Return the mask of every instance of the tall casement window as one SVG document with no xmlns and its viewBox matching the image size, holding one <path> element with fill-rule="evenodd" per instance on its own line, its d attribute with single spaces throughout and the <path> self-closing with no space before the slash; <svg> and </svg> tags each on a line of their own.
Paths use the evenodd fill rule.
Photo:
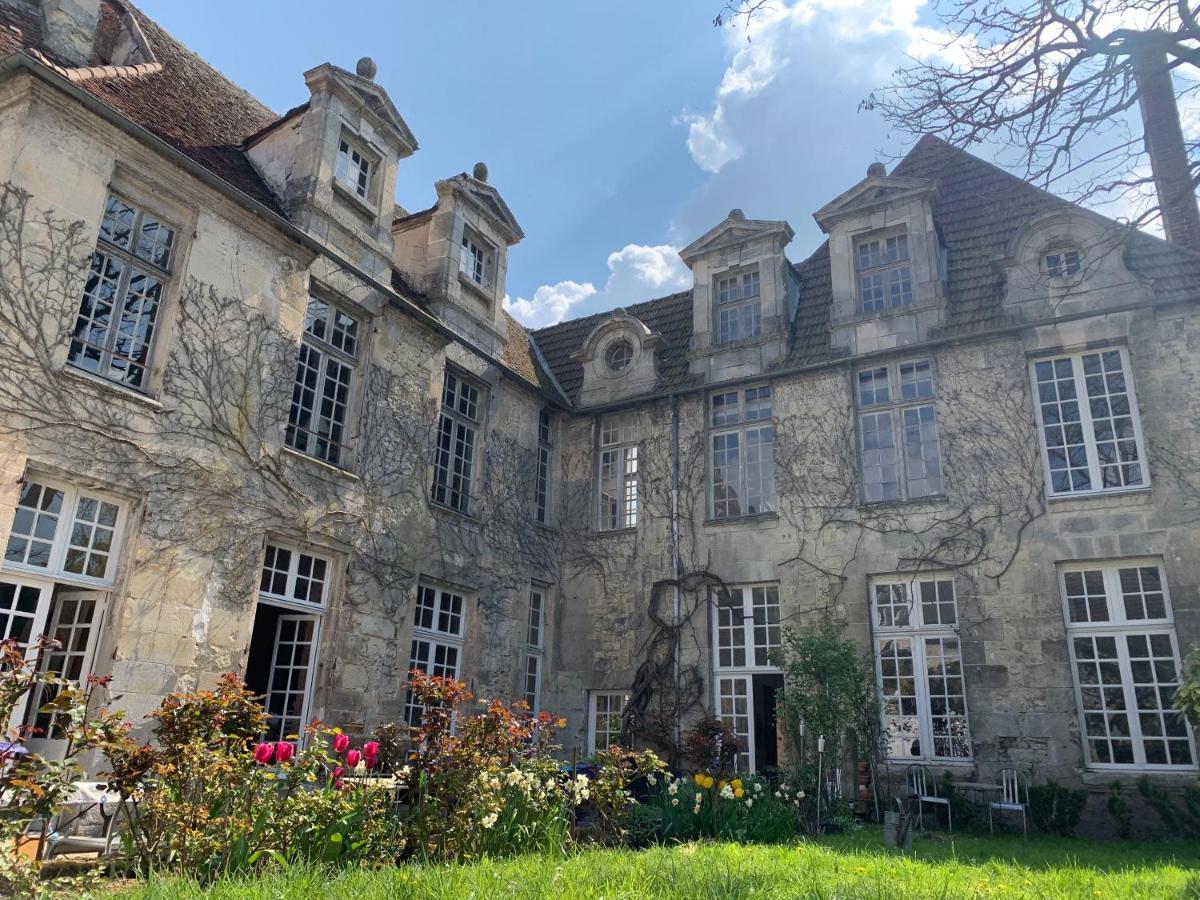
<svg viewBox="0 0 1200 900">
<path fill-rule="evenodd" d="M 773 751 L 774 735 L 760 726 L 763 721 L 773 716 L 774 690 L 779 679 L 778 670 L 771 662 L 769 654 L 781 648 L 782 632 L 778 587 L 774 585 L 756 585 L 729 588 L 715 596 L 713 627 L 715 705 L 717 714 L 731 729 L 738 739 L 740 747 L 734 764 L 739 772 L 755 772 L 766 750 Z"/>
<path fill-rule="evenodd" d="M 855 246 L 855 257 L 861 307 L 863 311 L 869 312 L 910 305 L 913 299 L 912 274 L 907 236 L 904 232 L 893 236 L 868 237 L 859 239 Z"/>
<path fill-rule="evenodd" d="M 145 391 L 148 387 L 148 369 L 176 251 L 176 228 L 163 222 L 157 215 L 111 192 L 107 197 L 102 222 L 70 344 L 68 360 L 71 365 L 127 387 Z"/>
<path fill-rule="evenodd" d="M 1052 496 L 1138 489 L 1149 484 L 1142 434 L 1127 353 L 1125 349 L 1112 349 L 1031 361 L 1031 369 L 1043 449 L 1048 493 Z"/>
<path fill-rule="evenodd" d="M 370 199 L 371 184 L 374 173 L 374 164 L 372 158 L 352 141 L 344 137 L 340 140 L 338 154 L 335 166 L 335 177 L 355 195 L 364 199 Z"/>
<path fill-rule="evenodd" d="M 859 371 L 855 378 L 864 502 L 911 500 L 942 495 L 944 485 L 935 408 L 933 367 L 930 360 L 924 359 Z"/>
<path fill-rule="evenodd" d="M 348 445 L 350 408 L 360 341 L 360 321 L 336 305 L 316 297 L 310 297 L 308 302 L 285 438 L 288 447 L 336 466 L 344 465 Z"/>
<path fill-rule="evenodd" d="M 549 524 L 549 518 L 551 490 L 551 474 L 553 447 L 552 415 L 548 409 L 542 409 L 539 414 L 538 433 L 535 479 L 535 519 L 538 524 L 544 525 Z"/>
<path fill-rule="evenodd" d="M 124 502 L 98 491 L 34 476 L 22 481 L 0 570 L 0 640 L 12 640 L 30 656 L 32 639 L 44 633 L 60 643 L 60 647 L 43 655 L 40 668 L 80 684 L 92 672 L 103 616 L 116 577 L 119 551 L 127 514 Z M 67 745 L 52 716 L 38 711 L 55 696 L 56 689 L 48 688 L 18 707 L 11 720 L 0 727 L 16 727 L 23 722 L 44 730 L 30 744 L 49 756 L 59 756 Z"/>
<path fill-rule="evenodd" d="M 494 259 L 495 252 L 490 243 L 470 229 L 464 229 L 461 245 L 460 264 L 460 272 L 476 285 L 485 288 L 490 287 L 493 279 Z"/>
<path fill-rule="evenodd" d="M 717 343 L 725 343 L 759 336 L 762 332 L 759 269 L 755 269 L 718 276 L 714 286 L 715 305 L 714 309 Z"/>
<path fill-rule="evenodd" d="M 715 394 L 710 397 L 711 455 L 711 509 L 714 520 L 768 512 L 774 508 L 774 467 L 771 387 L 766 385 Z"/>
<path fill-rule="evenodd" d="M 442 399 L 435 455 L 432 499 L 435 504 L 468 514 L 474 509 L 472 493 L 477 443 L 480 420 L 480 388 L 457 373 L 447 368 L 444 377 Z"/>
<path fill-rule="evenodd" d="M 526 661 L 523 687 L 524 699 L 531 712 L 535 713 L 541 710 L 541 690 L 544 650 L 545 591 L 542 587 L 535 585 L 530 589 L 527 625 Z"/>
<path fill-rule="evenodd" d="M 429 675 L 456 679 L 460 677 L 465 628 L 465 601 L 463 595 L 422 583 L 418 588 L 414 615 L 409 670 L 418 669 Z M 409 689 L 406 696 L 405 719 L 412 726 L 418 726 L 423 718 L 424 708 Z"/>
<path fill-rule="evenodd" d="M 883 721 L 890 757 L 899 760 L 951 761 L 971 759 L 972 752 L 968 721 L 954 582 L 947 577 L 923 576 L 916 579 L 874 579 L 871 585 L 877 669 Z"/>
<path fill-rule="evenodd" d="M 263 694 L 268 723 L 265 737 L 274 741 L 300 736 L 311 719 L 311 703 L 314 687 L 321 630 L 330 595 L 333 564 L 329 557 L 281 543 L 268 542 L 265 546 L 246 673 L 246 684 L 257 694 Z"/>
<path fill-rule="evenodd" d="M 1183 715 L 1171 707 L 1180 681 L 1180 660 L 1171 604 L 1162 565 L 1157 560 L 1124 560 L 1104 563 L 1071 564 L 1060 567 L 1060 578 L 1086 762 L 1089 767 L 1100 769 L 1170 769 L 1195 767 L 1196 759 L 1192 735 Z"/>
<path fill-rule="evenodd" d="M 588 740 L 588 754 L 592 755 L 619 743 L 624 709 L 628 701 L 628 693 L 621 691 L 593 691 L 589 693 Z"/>
<path fill-rule="evenodd" d="M 598 465 L 598 527 L 602 532 L 636 527 L 638 514 L 638 493 L 639 481 L 637 432 L 630 421 L 616 416 L 601 419 L 599 430 Z"/>
</svg>

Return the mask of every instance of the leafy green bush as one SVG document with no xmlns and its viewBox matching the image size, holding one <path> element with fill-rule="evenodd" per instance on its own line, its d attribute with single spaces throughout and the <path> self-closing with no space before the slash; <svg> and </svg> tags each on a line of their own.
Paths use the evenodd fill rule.
<svg viewBox="0 0 1200 900">
<path fill-rule="evenodd" d="M 662 834 L 667 840 L 682 841 L 710 838 L 748 842 L 776 843 L 794 838 L 803 809 L 810 809 L 811 798 L 801 789 L 793 789 L 783 783 L 775 787 L 765 779 L 755 776 L 736 777 L 728 781 L 700 772 L 687 779 L 667 775 L 646 800 L 645 805 L 661 810 Z"/>
<path fill-rule="evenodd" d="M 1071 789 L 1061 786 L 1052 779 L 1045 783 L 1028 787 L 1029 809 L 1029 817 L 1034 829 L 1041 832 L 1066 837 L 1073 835 L 1078 825 L 1087 801 L 1087 791 L 1083 789 Z"/>
<path fill-rule="evenodd" d="M 1122 793 L 1122 787 L 1119 782 L 1115 781 L 1110 784 L 1110 792 L 1106 802 L 1106 807 L 1114 822 L 1118 836 L 1124 839 L 1131 838 L 1133 830 L 1133 813 L 1131 808 Z"/>
<path fill-rule="evenodd" d="M 1137 783 L 1138 792 L 1154 810 L 1171 836 L 1182 838 L 1200 838 L 1200 786 L 1189 785 L 1183 789 L 1180 796 L 1175 797 L 1156 784 L 1147 776 L 1142 776 Z"/>
</svg>

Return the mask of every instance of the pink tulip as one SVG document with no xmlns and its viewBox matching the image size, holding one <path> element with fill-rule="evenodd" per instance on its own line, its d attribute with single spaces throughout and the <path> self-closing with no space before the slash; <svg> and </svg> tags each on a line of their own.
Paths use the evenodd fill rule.
<svg viewBox="0 0 1200 900">
<path fill-rule="evenodd" d="M 370 741 L 364 744 L 362 751 L 368 768 L 373 768 L 377 762 L 380 750 L 380 744 L 376 741 Z"/>
<path fill-rule="evenodd" d="M 356 749 L 351 749 L 346 756 L 346 764 L 351 768 L 357 767 L 362 757 L 362 755 L 360 751 Z"/>
<path fill-rule="evenodd" d="M 276 762 L 281 765 L 286 763 L 291 760 L 294 754 L 295 748 L 292 743 L 284 741 L 276 742 L 275 749 Z"/>
<path fill-rule="evenodd" d="M 266 765 L 270 763 L 275 751 L 274 745 L 267 743 L 261 743 L 256 746 L 253 754 L 255 762 L 261 765 Z"/>
<path fill-rule="evenodd" d="M 349 746 L 350 742 L 349 736 L 343 733 L 339 733 L 334 737 L 333 744 L 333 749 L 335 753 L 340 755 L 346 751 Z"/>
</svg>

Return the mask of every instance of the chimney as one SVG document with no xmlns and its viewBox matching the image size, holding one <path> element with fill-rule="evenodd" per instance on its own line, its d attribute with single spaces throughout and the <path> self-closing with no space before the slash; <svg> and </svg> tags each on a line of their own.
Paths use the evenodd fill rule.
<svg viewBox="0 0 1200 900">
<path fill-rule="evenodd" d="M 1172 77 L 1164 51 L 1148 44 L 1134 48 L 1131 56 L 1133 73 L 1138 87 L 1145 146 L 1149 157 L 1165 233 L 1167 240 L 1200 253 L 1200 215 L 1187 152 L 1182 131 Z"/>
<path fill-rule="evenodd" d="M 44 44 L 48 50 L 72 65 L 79 66 L 87 65 L 91 57 L 100 15 L 101 0 L 40 0 L 44 21 Z"/>
</svg>

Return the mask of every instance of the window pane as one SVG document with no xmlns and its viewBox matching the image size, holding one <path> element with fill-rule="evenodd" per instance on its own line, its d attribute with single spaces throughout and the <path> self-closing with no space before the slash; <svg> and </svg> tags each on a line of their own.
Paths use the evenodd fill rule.
<svg viewBox="0 0 1200 900">
<path fill-rule="evenodd" d="M 1099 483 L 1102 488 L 1117 488 L 1142 484 L 1141 457 L 1134 426 L 1133 415 L 1120 352 L 1114 350 L 1101 353 L 1087 354 L 1082 357 L 1082 365 L 1100 474 Z"/>
<path fill-rule="evenodd" d="M 943 484 L 940 462 L 940 447 L 933 405 L 903 409 L 903 423 L 906 482 L 910 499 L 942 494 Z"/>
<path fill-rule="evenodd" d="M 896 638 L 878 642 L 878 661 L 880 669 L 880 687 L 884 726 L 888 744 L 888 755 L 893 758 L 920 757 L 924 752 L 920 745 L 920 731 L 916 682 L 911 638 Z"/>
<path fill-rule="evenodd" d="M 860 430 L 864 491 L 864 499 L 868 502 L 895 500 L 899 497 L 896 452 L 893 432 L 891 411 L 862 416 L 860 420 Z"/>
</svg>

